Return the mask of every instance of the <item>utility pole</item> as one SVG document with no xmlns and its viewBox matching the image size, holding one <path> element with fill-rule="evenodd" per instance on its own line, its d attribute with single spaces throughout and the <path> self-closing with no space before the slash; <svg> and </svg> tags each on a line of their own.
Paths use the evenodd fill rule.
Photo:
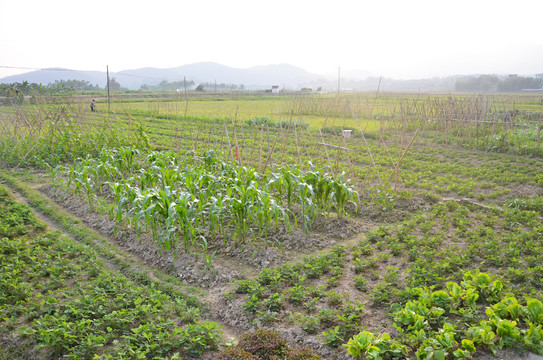
<svg viewBox="0 0 543 360">
<path fill-rule="evenodd" d="M 110 83 L 109 72 L 108 65 L 106 66 L 107 82 L 107 95 L 108 109 L 108 113 L 110 110 Z"/>
<path fill-rule="evenodd" d="M 184 89 L 185 97 L 186 99 L 187 93 L 186 82 L 186 78 L 184 75 L 184 79 L 183 81 L 184 85 Z"/>
</svg>

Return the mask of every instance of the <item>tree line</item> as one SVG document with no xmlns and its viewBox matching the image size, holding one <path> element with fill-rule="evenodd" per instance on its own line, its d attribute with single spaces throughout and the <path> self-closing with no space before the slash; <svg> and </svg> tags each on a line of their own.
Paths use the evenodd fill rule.
<svg viewBox="0 0 543 360">
<path fill-rule="evenodd" d="M 543 78 L 538 78 L 517 76 L 513 76 L 505 78 L 501 78 L 495 75 L 482 75 L 478 76 L 470 77 L 455 80 L 455 90 L 458 91 L 493 92 L 518 92 L 527 89 L 542 89 L 543 85 Z"/>
<path fill-rule="evenodd" d="M 193 89 L 195 85 L 195 82 L 191 80 L 174 81 L 170 82 L 166 80 L 162 80 L 158 85 L 152 85 L 144 84 L 140 86 L 140 91 L 155 90 L 162 90 L 171 91 L 189 89 Z"/>
<path fill-rule="evenodd" d="M 179 91 L 189 90 L 202 91 L 202 92 L 207 90 L 212 91 L 216 90 L 219 91 L 241 91 L 245 90 L 245 86 L 242 83 L 241 85 L 224 83 L 204 82 L 197 84 L 192 80 L 172 81 L 163 80 L 158 85 L 153 85 L 143 84 L 140 88 L 141 91 L 152 90 Z"/>
<path fill-rule="evenodd" d="M 0 96 L 7 97 L 14 97 L 34 95 L 57 94 L 67 93 L 77 91 L 96 91 L 105 90 L 105 88 L 93 84 L 88 81 L 82 80 L 56 80 L 55 82 L 46 85 L 35 83 L 29 83 L 28 81 L 9 83 L 0 83 Z M 110 89 L 115 90 L 122 90 L 120 85 L 113 77 L 110 81 Z"/>
</svg>

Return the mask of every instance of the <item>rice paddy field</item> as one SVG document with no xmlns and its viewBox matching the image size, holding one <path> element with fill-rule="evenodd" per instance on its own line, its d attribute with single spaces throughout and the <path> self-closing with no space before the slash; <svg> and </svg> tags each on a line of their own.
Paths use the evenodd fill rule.
<svg viewBox="0 0 543 360">
<path fill-rule="evenodd" d="M 493 359 L 524 359 L 543 355 L 543 95 L 355 93 L 343 94 L 297 94 L 281 95 L 116 95 L 110 99 L 96 98 L 97 112 L 90 112 L 90 98 L 79 96 L 28 99 L 25 104 L 0 105 L 0 359 Z"/>
</svg>

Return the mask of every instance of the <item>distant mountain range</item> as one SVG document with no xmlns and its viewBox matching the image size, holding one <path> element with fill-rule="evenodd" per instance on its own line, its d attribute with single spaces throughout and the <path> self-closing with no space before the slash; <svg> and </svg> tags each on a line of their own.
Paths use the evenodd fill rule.
<svg viewBox="0 0 543 360">
<path fill-rule="evenodd" d="M 296 88 L 317 79 L 322 76 L 313 74 L 301 68 L 286 64 L 259 66 L 252 67 L 244 69 L 234 68 L 211 62 L 201 62 L 168 69 L 146 68 L 116 72 L 118 76 L 117 80 L 123 85 L 129 88 L 140 87 L 142 82 L 151 85 L 158 84 L 161 80 L 176 81 L 182 81 L 184 77 L 188 80 L 192 80 L 196 84 L 205 82 L 244 85 L 247 89 L 258 88 L 269 88 L 273 85 L 287 86 Z M 134 75 L 148 78 L 136 78 Z"/>
<path fill-rule="evenodd" d="M 281 89 L 298 90 L 302 88 L 321 89 L 336 92 L 338 84 L 338 73 L 320 74 L 315 74 L 298 67 L 287 64 L 281 64 L 258 66 L 247 68 L 234 68 L 211 62 L 202 62 L 170 68 L 159 68 L 147 67 L 110 73 L 110 77 L 115 79 L 122 87 L 132 90 L 138 90 L 144 85 L 155 86 L 163 81 L 174 82 L 182 82 L 184 78 L 189 82 L 193 81 L 194 87 L 202 83 L 212 84 L 243 85 L 247 90 L 262 89 L 268 89 L 277 84 Z M 341 70 L 340 74 L 341 78 L 340 85 L 343 91 L 414 91 L 418 92 L 455 91 L 455 81 L 463 76 L 452 76 L 410 80 L 398 80 L 376 76 L 364 70 Z M 0 83 L 10 83 L 27 81 L 31 83 L 40 83 L 44 85 L 60 80 L 82 80 L 104 88 L 106 84 L 106 73 L 94 71 L 77 71 L 66 69 L 55 68 L 39 70 L 17 75 L 1 78 Z"/>
<path fill-rule="evenodd" d="M 98 85 L 104 87 L 106 83 L 106 72 L 90 71 L 76 71 L 60 68 L 49 68 L 1 78 L 0 79 L 0 83 L 10 83 L 27 81 L 30 83 L 34 83 L 46 85 L 54 82 L 57 80 L 75 80 L 88 81 L 94 85 Z"/>
<path fill-rule="evenodd" d="M 149 67 L 130 70 L 125 70 L 114 73 L 110 73 L 110 77 L 115 79 L 123 87 L 134 90 L 139 89 L 143 84 L 156 85 L 165 80 L 170 82 L 188 80 L 197 84 L 206 82 L 210 83 L 243 85 L 248 89 L 267 89 L 274 85 L 293 89 L 297 89 L 320 80 L 324 80 L 325 76 L 311 73 L 301 68 L 286 64 L 282 64 L 250 67 L 245 69 L 234 68 L 211 62 L 201 62 L 172 68 L 161 69 Z M 44 69 L 6 77 L 0 79 L 0 83 L 10 83 L 27 81 L 31 83 L 40 83 L 45 85 L 60 80 L 83 80 L 102 87 L 106 86 L 106 73 L 93 71 L 78 71 L 56 68 L 54 69 Z"/>
</svg>

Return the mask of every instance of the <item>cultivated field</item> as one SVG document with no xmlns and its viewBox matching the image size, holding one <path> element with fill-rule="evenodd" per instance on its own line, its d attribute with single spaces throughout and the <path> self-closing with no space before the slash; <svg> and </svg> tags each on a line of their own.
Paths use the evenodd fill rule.
<svg viewBox="0 0 543 360">
<path fill-rule="evenodd" d="M 286 96 L 116 96 L 97 100 L 97 112 L 90 112 L 85 96 L 33 98 L 28 103 L 0 106 L 0 264 L 0 359 L 56 359 L 63 357 L 82 359 L 155 359 L 196 358 L 243 359 L 415 359 L 524 358 L 528 353 L 543 354 L 543 96 L 470 94 L 294 94 Z"/>
</svg>

